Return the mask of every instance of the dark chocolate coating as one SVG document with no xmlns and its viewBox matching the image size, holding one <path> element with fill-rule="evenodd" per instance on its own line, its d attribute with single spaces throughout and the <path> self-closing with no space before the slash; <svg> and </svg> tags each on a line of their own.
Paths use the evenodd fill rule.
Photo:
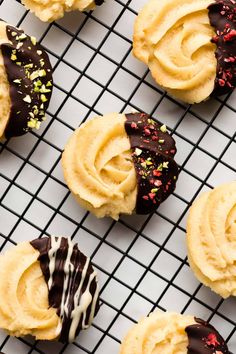
<svg viewBox="0 0 236 354">
<path fill-rule="evenodd" d="M 52 92 L 52 68 L 50 64 L 48 56 L 41 46 L 35 42 L 34 38 L 25 35 L 23 31 L 7 25 L 6 29 L 8 38 L 12 43 L 1 44 L 1 49 L 4 61 L 4 63 L 10 87 L 11 108 L 10 115 L 4 134 L 6 138 L 17 136 L 21 136 L 33 128 L 32 124 L 36 126 L 44 119 L 46 110 L 49 104 Z"/>
<path fill-rule="evenodd" d="M 229 351 L 227 345 L 224 340 L 218 332 L 213 326 L 206 322 L 198 318 L 195 318 L 196 324 L 188 326 L 185 330 L 188 336 L 189 343 L 188 348 L 188 354 L 229 354 Z"/>
<path fill-rule="evenodd" d="M 217 48 L 215 55 L 217 60 L 217 64 L 215 84 L 214 89 L 211 96 L 218 96 L 226 94 L 232 92 L 236 85 L 236 5 L 234 0 L 215 0 L 215 2 L 208 6 L 209 12 L 209 17 L 211 26 L 215 29 L 216 34 L 211 41 L 216 44 Z"/>
<path fill-rule="evenodd" d="M 65 263 L 68 252 L 68 239 L 63 237 L 62 236 L 60 246 L 56 253 L 56 257 L 55 270 L 52 277 L 52 285 L 49 291 L 49 303 L 50 307 L 56 308 L 58 316 L 60 316 L 62 320 L 62 329 L 60 334 L 59 341 L 65 343 L 69 341 L 69 332 L 72 321 L 71 314 L 74 308 L 74 296 L 81 282 L 82 271 L 83 271 L 87 258 L 78 248 L 78 244 L 74 244 L 72 254 L 70 260 L 74 266 L 74 270 L 69 275 L 69 284 L 66 290 L 66 296 L 69 295 L 68 307 L 69 311 L 61 316 L 61 305 L 65 275 Z M 46 282 L 48 283 L 50 277 L 49 266 L 50 261 L 48 253 L 51 247 L 51 237 L 45 237 L 31 241 L 32 246 L 39 251 L 40 255 L 38 259 Z M 89 283 L 89 279 L 94 270 L 90 262 L 81 288 L 80 295 L 77 301 L 79 303 L 81 296 L 85 291 Z M 94 295 L 97 289 L 97 281 L 95 276 L 92 281 L 89 287 L 89 291 L 93 298 Z M 87 324 L 91 313 L 91 303 L 86 311 L 85 325 Z M 81 317 L 79 324 L 76 331 L 76 337 L 82 328 L 82 322 L 83 318 Z M 95 316 L 99 308 L 99 299 L 96 303 Z"/>
<path fill-rule="evenodd" d="M 150 116 L 144 113 L 134 113 L 126 115 L 125 129 L 130 141 L 132 152 L 132 156 L 136 172 L 138 190 L 136 204 L 136 214 L 147 214 L 152 212 L 172 193 L 175 188 L 178 175 L 178 167 L 173 158 L 176 153 L 176 148 L 174 139 L 169 134 L 161 124 L 150 118 Z"/>
<path fill-rule="evenodd" d="M 104 2 L 104 0 L 95 0 L 95 4 L 98 6 L 102 5 Z"/>
</svg>

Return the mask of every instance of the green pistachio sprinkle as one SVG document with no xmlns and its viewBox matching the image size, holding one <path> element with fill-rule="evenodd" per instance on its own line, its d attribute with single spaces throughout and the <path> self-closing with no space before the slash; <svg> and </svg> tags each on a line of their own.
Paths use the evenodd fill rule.
<svg viewBox="0 0 236 354">
<path fill-rule="evenodd" d="M 164 133 L 166 133 L 167 129 L 166 125 L 162 125 L 160 128 L 160 130 Z"/>
<path fill-rule="evenodd" d="M 28 127 L 33 129 L 34 128 L 36 127 L 37 120 L 35 119 L 30 119 L 30 121 L 28 121 L 27 125 Z"/>
<path fill-rule="evenodd" d="M 26 95 L 23 99 L 23 101 L 28 102 L 26 103 L 31 103 L 31 97 L 28 95 Z"/>
<path fill-rule="evenodd" d="M 17 60 L 17 56 L 15 54 L 11 54 L 11 60 L 13 61 Z"/>
<path fill-rule="evenodd" d="M 40 69 L 42 70 L 39 70 L 39 77 L 43 77 L 46 76 L 46 71 L 44 69 Z"/>
<path fill-rule="evenodd" d="M 16 79 L 12 81 L 15 82 L 13 83 L 21 84 L 21 79 Z"/>
<path fill-rule="evenodd" d="M 160 139 L 158 142 L 161 144 L 162 144 L 166 141 L 164 139 Z"/>
<path fill-rule="evenodd" d="M 17 32 L 13 32 L 15 31 L 11 32 L 11 33 L 13 37 L 17 36 Z"/>
<path fill-rule="evenodd" d="M 30 80 L 32 81 L 39 77 L 39 75 L 38 70 L 34 71 L 30 74 Z"/>
<path fill-rule="evenodd" d="M 26 34 L 22 33 L 21 35 L 16 37 L 17 40 L 23 40 L 27 38 Z"/>
<path fill-rule="evenodd" d="M 148 121 L 149 124 L 154 125 L 155 123 L 155 121 L 154 120 L 149 118 Z"/>
<path fill-rule="evenodd" d="M 51 89 L 47 89 L 45 85 L 42 85 L 41 89 L 40 87 L 40 92 L 43 93 L 47 93 L 51 92 Z"/>
<path fill-rule="evenodd" d="M 33 45 L 36 45 L 37 42 L 35 37 L 33 36 L 30 37 L 30 38 Z"/>
<path fill-rule="evenodd" d="M 168 168 L 169 162 L 163 162 L 163 168 Z"/>
<path fill-rule="evenodd" d="M 44 94 L 41 94 L 40 98 L 43 103 L 47 101 L 48 100 Z"/>
<path fill-rule="evenodd" d="M 153 163 L 151 161 L 147 160 L 146 163 L 148 165 L 152 165 Z"/>
<path fill-rule="evenodd" d="M 19 42 L 16 47 L 16 49 L 20 49 L 23 45 L 23 43 L 21 42 Z"/>
<path fill-rule="evenodd" d="M 153 188 L 152 190 L 151 188 L 151 193 L 157 193 L 158 189 L 159 188 Z"/>
<path fill-rule="evenodd" d="M 31 63 L 27 64 L 23 67 L 25 68 L 29 69 L 27 68 L 33 68 L 33 64 Z"/>
<path fill-rule="evenodd" d="M 146 168 L 146 162 L 145 161 L 141 163 L 141 166 L 144 168 Z"/>
<path fill-rule="evenodd" d="M 142 150 L 138 148 L 135 148 L 135 152 L 136 156 L 138 156 L 142 154 Z"/>
</svg>

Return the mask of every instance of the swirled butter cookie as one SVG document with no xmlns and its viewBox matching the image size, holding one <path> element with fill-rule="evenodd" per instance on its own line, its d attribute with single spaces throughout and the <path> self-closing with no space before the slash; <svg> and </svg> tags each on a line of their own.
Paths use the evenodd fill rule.
<svg viewBox="0 0 236 354">
<path fill-rule="evenodd" d="M 34 128 L 39 129 L 41 123 L 45 118 L 45 113 L 50 101 L 52 90 L 52 70 L 48 56 L 41 46 L 37 43 L 35 37 L 26 35 L 22 30 L 11 26 L 0 20 L 0 138 L 9 138 L 22 135 Z"/>
<path fill-rule="evenodd" d="M 173 96 L 187 103 L 198 103 L 212 96 L 218 96 L 232 92 L 236 84 L 236 21 L 235 2 L 231 0 L 165 0 L 161 1 L 149 0 L 139 14 L 135 23 L 133 41 L 133 52 L 136 57 L 148 65 L 156 82 Z"/>
<path fill-rule="evenodd" d="M 168 133 L 165 126 L 151 119 L 147 114 L 141 113 L 123 114 L 114 113 L 101 117 L 97 117 L 81 125 L 73 134 L 66 146 L 62 158 L 62 162 L 65 179 L 69 188 L 75 196 L 79 203 L 98 217 L 110 216 L 117 220 L 121 213 L 130 214 L 134 213 L 141 214 L 147 214 L 153 212 L 174 190 L 178 174 L 178 167 L 174 160 L 174 156 L 176 152 L 175 141 Z"/>
<path fill-rule="evenodd" d="M 230 183 L 224 184 L 212 190 L 201 195 L 193 204 L 189 213 L 187 225 L 187 235 L 188 255 L 190 266 L 199 280 L 204 284 L 223 297 L 226 298 L 232 295 L 236 296 L 236 228 L 236 181 Z"/>
<path fill-rule="evenodd" d="M 51 22 L 59 19 L 63 17 L 66 12 L 75 11 L 73 10 L 86 11 L 93 10 L 97 6 L 103 4 L 104 0 L 47 0 L 21 0 L 22 4 L 26 6 L 27 9 L 34 13 L 41 20 L 45 22 Z"/>
<path fill-rule="evenodd" d="M 56 237 L 52 236 L 21 243 L 0 256 L 0 327 L 13 336 L 24 336 L 30 334 L 41 340 L 58 340 L 62 342 L 72 342 L 80 330 L 89 328 L 98 309 L 98 289 L 96 272 L 94 271 L 89 259 L 79 251 L 77 244 L 73 244 L 71 240 L 63 237 Z"/>
<path fill-rule="evenodd" d="M 122 343 L 121 347 L 120 354 L 153 354 L 155 353 L 168 354 L 229 354 L 227 345 L 221 336 L 213 326 L 202 320 L 192 316 L 182 315 L 175 313 L 167 313 L 155 312 L 139 321 L 128 333 Z"/>
</svg>

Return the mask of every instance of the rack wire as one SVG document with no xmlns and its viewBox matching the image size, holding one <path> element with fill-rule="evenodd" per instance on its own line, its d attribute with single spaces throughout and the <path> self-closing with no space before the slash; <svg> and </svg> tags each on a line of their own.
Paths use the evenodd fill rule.
<svg viewBox="0 0 236 354">
<path fill-rule="evenodd" d="M 236 336 L 235 332 L 236 316 L 234 299 L 223 300 L 198 283 L 188 265 L 185 246 L 185 220 L 190 205 L 200 192 L 223 182 L 235 179 L 236 165 L 236 114 L 235 93 L 194 106 L 186 105 L 171 98 L 154 83 L 147 68 L 132 57 L 132 27 L 134 19 L 145 0 L 108 0 L 104 5 L 92 12 L 84 14 L 76 13 L 67 14 L 64 19 L 48 25 L 40 22 L 16 0 L 1 0 L 0 5 L 0 17 L 14 25 L 21 26 L 30 34 L 36 35 L 39 41 L 48 52 L 54 67 L 55 86 L 47 122 L 40 131 L 29 133 L 26 137 L 10 140 L 0 145 L 0 252 L 20 241 L 51 234 L 61 234 L 70 236 L 78 242 L 82 250 L 91 257 L 93 263 L 98 271 L 101 285 L 101 307 L 92 327 L 82 333 L 73 344 L 35 342 L 30 338 L 12 338 L 0 333 L 0 350 L 6 353 L 31 354 L 63 353 L 68 354 L 99 354 L 118 353 L 120 342 L 129 327 L 141 317 L 156 309 L 169 310 L 192 314 L 207 319 L 218 328 L 226 339 L 232 351 L 236 352 Z M 81 209 L 72 198 L 63 180 L 60 163 L 61 153 L 68 137 L 77 126 L 92 116 L 113 111 L 129 112 L 132 108 L 139 111 L 145 111 L 167 125 L 176 141 L 178 150 L 177 157 L 181 172 L 176 191 L 154 214 L 147 216 L 122 217 L 117 223 L 109 219 L 99 220 Z"/>
</svg>

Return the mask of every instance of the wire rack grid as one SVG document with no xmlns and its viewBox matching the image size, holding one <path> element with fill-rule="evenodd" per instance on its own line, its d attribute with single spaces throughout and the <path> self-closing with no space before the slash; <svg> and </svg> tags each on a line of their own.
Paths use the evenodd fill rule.
<svg viewBox="0 0 236 354">
<path fill-rule="evenodd" d="M 0 4 L 0 17 L 13 25 L 21 26 L 28 33 L 36 36 L 47 51 L 53 64 L 55 85 L 46 123 L 40 131 L 29 133 L 27 137 L 17 138 L 0 145 L 0 249 L 2 253 L 17 242 L 51 234 L 70 236 L 78 242 L 82 251 L 89 255 L 99 274 L 101 293 L 101 308 L 91 328 L 81 334 L 71 346 L 55 343 L 36 342 L 31 338 L 15 339 L 0 333 L 0 350 L 8 354 L 51 354 L 60 353 L 71 354 L 94 353 L 99 354 L 118 353 L 120 342 L 129 327 L 141 317 L 155 309 L 176 311 L 195 315 L 211 321 L 227 340 L 230 350 L 236 352 L 236 340 L 235 327 L 236 321 L 235 300 L 231 298 L 224 301 L 199 283 L 194 277 L 187 262 L 185 240 L 185 222 L 189 206 L 199 193 L 223 182 L 235 179 L 236 165 L 236 114 L 235 94 L 192 106 L 176 101 L 156 86 L 146 67 L 132 57 L 132 31 L 134 19 L 146 0 L 108 0 L 104 5 L 89 13 L 69 13 L 61 20 L 51 24 L 42 23 L 31 14 L 16 0 L 2 0 Z M 128 112 L 132 109 L 147 112 L 168 126 L 176 141 L 178 150 L 177 157 L 181 172 L 175 193 L 151 216 L 122 217 L 117 223 L 108 219 L 99 220 L 80 208 L 71 196 L 63 179 L 60 162 L 61 153 L 68 138 L 78 125 L 93 116 L 113 111 Z"/>
</svg>

